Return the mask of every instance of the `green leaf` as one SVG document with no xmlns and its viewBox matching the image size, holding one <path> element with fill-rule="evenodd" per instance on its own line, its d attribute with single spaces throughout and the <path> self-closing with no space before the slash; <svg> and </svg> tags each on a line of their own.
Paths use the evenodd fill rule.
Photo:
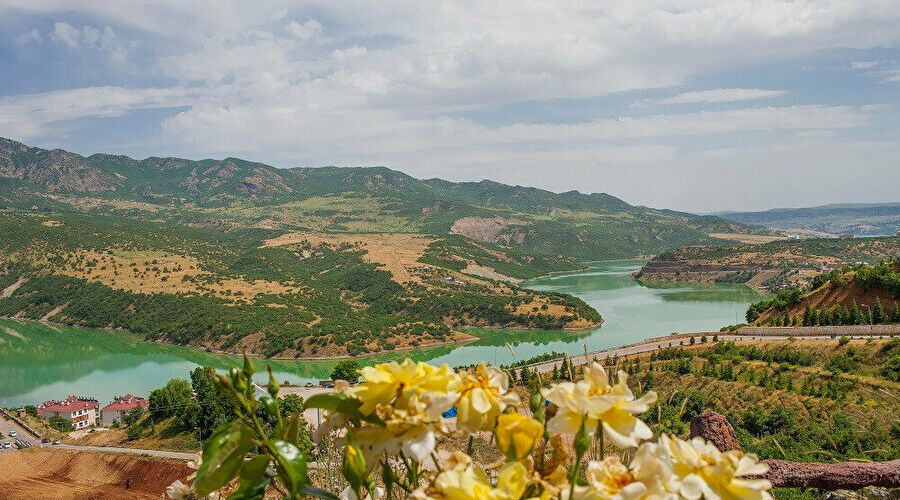
<svg viewBox="0 0 900 500">
<path fill-rule="evenodd" d="M 246 484 L 241 484 L 240 488 L 227 498 L 229 500 L 263 500 L 270 482 L 270 478 L 261 478 L 254 482 Z"/>
<path fill-rule="evenodd" d="M 307 473 L 307 459 L 304 453 L 302 453 L 296 445 L 282 440 L 274 441 L 280 476 L 291 493 L 298 493 L 302 487 L 308 484 Z"/>
<path fill-rule="evenodd" d="M 304 494 L 304 495 L 325 500 L 338 500 L 338 497 L 332 493 L 326 490 L 314 487 L 309 485 L 305 485 L 300 489 L 300 493 Z"/>
<path fill-rule="evenodd" d="M 286 419 L 284 428 L 281 434 L 282 439 L 293 444 L 299 444 L 299 419 L 303 417 L 298 413 L 291 416 Z"/>
<path fill-rule="evenodd" d="M 240 471 L 241 486 L 243 487 L 245 483 L 250 484 L 256 482 L 262 478 L 271 460 L 269 456 L 265 455 L 257 455 L 250 459 L 243 462 Z"/>
<path fill-rule="evenodd" d="M 205 443 L 203 451 L 203 460 L 200 468 L 197 472 L 195 484 L 198 496 L 203 497 L 221 487 L 236 476 L 242 464 L 245 455 L 252 445 L 249 430 L 237 421 L 221 425 Z"/>
</svg>

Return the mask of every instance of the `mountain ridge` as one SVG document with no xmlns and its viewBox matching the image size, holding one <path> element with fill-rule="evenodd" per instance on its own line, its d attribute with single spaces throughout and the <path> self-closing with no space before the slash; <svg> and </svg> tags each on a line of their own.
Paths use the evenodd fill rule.
<svg viewBox="0 0 900 500">
<path fill-rule="evenodd" d="M 455 182 L 438 179 L 419 179 L 387 167 L 294 167 L 285 169 L 238 158 L 193 160 L 153 156 L 142 159 L 100 153 L 84 156 L 58 149 L 48 150 L 0 137 L 0 175 L 5 181 L 0 201 L 19 208 L 72 205 L 94 197 L 90 203 L 110 209 L 116 201 L 149 204 L 156 215 L 181 208 L 180 223 L 212 224 L 208 211 L 217 211 L 225 229 L 258 225 L 288 229 L 308 229 L 311 220 L 318 220 L 316 229 L 331 232 L 385 231 L 448 234 L 459 220 L 474 217 L 484 219 L 514 219 L 526 222 L 527 229 L 514 228 L 514 238 L 501 229 L 489 243 L 515 242 L 527 252 L 566 257 L 584 261 L 652 254 L 684 245 L 715 244 L 721 241 L 709 234 L 732 233 L 770 233 L 771 231 L 715 217 L 633 205 L 606 193 L 554 192 L 535 187 L 513 186 L 489 180 L 474 182 Z M 220 212 L 236 205 L 265 213 L 252 220 L 235 221 L 233 214 Z M 367 203 L 376 220 L 368 220 L 356 211 Z M 125 216 L 141 217 L 134 206 Z M 296 204 L 317 205 L 299 210 Z"/>
</svg>

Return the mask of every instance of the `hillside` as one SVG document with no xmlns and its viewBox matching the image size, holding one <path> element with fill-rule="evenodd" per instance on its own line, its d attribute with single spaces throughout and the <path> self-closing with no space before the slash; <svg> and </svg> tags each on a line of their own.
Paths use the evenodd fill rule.
<svg viewBox="0 0 900 500">
<path fill-rule="evenodd" d="M 810 326 L 823 325 L 900 323 L 900 263 L 874 265 L 840 269 L 818 276 L 806 291 L 784 291 L 774 298 L 750 306 L 747 316 L 748 321 L 758 325 L 797 325 Z"/>
<path fill-rule="evenodd" d="M 879 204 L 837 204 L 803 208 L 783 208 L 757 212 L 722 212 L 715 215 L 737 222 L 764 226 L 789 232 L 804 233 L 823 233 L 832 235 L 849 234 L 860 236 L 879 236 L 894 235 L 900 232 L 900 203 L 883 203 Z"/>
<path fill-rule="evenodd" d="M 0 304 L 0 315 L 101 328 L 123 328 L 156 340 L 236 352 L 245 350 L 267 355 L 319 357 L 351 355 L 471 339 L 458 327 L 530 328 L 553 329 L 594 327 L 600 324 L 599 314 L 582 301 L 568 296 L 522 290 L 511 283 L 465 274 L 453 268 L 427 265 L 420 262 L 441 238 L 432 235 L 398 234 L 329 235 L 253 229 L 230 232 L 80 213 L 37 214 L 5 209 L 0 216 Z M 504 256 L 508 265 L 516 260 L 498 251 L 490 257 Z"/>
<path fill-rule="evenodd" d="M 837 239 L 828 238 L 774 241 L 762 244 L 707 247 L 685 247 L 659 255 L 651 259 L 635 276 L 644 283 L 695 283 L 742 284 L 769 292 L 811 284 L 814 277 L 824 272 L 861 262 L 873 263 L 900 255 L 900 237 Z"/>
<path fill-rule="evenodd" d="M 577 262 L 648 255 L 684 245 L 721 243 L 709 234 L 766 234 L 770 231 L 713 217 L 634 206 L 608 194 L 556 193 L 535 188 L 510 186 L 490 181 L 454 183 L 438 179 L 420 180 L 386 168 L 279 168 L 234 158 L 198 161 L 155 157 L 139 160 L 123 156 L 97 154 L 86 157 L 61 150 L 43 150 L 0 137 L 0 207 L 57 211 L 75 211 L 227 230 L 254 228 L 346 233 L 403 233 L 458 234 L 483 243 L 513 246 L 522 253 L 569 260 L 569 269 Z M 533 269 L 530 276 L 555 269 Z"/>
</svg>

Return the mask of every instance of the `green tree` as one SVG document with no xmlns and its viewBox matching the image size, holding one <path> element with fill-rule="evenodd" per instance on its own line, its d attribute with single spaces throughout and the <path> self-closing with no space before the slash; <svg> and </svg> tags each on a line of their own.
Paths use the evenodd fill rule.
<svg viewBox="0 0 900 500">
<path fill-rule="evenodd" d="M 212 371 L 198 366 L 191 374 L 191 386 L 196 396 L 196 404 L 192 405 L 186 415 L 185 424 L 197 429 L 200 434 L 200 439 L 207 439 L 219 425 L 228 422 L 231 418 L 231 406 L 226 395 L 215 385 Z"/>
<path fill-rule="evenodd" d="M 149 400 L 149 410 L 152 416 L 158 420 L 166 418 L 175 415 L 181 415 L 190 403 L 191 399 L 191 385 L 187 380 L 181 379 L 172 379 L 163 387 L 155 390 L 150 393 Z"/>
<path fill-rule="evenodd" d="M 890 318 L 890 323 L 900 323 L 900 305 L 895 301 L 892 308 Z"/>
<path fill-rule="evenodd" d="M 123 425 L 130 426 L 137 423 L 141 419 L 146 412 L 142 406 L 138 405 L 132 409 L 127 412 L 123 417 Z"/>
<path fill-rule="evenodd" d="M 885 322 L 885 311 L 883 306 L 879 298 L 876 298 L 873 308 L 872 313 L 872 319 L 873 323 L 878 324 Z"/>
<path fill-rule="evenodd" d="M 331 380 L 345 380 L 351 382 L 355 382 L 359 379 L 361 367 L 360 363 L 355 359 L 346 359 L 337 363 L 331 374 Z"/>
<path fill-rule="evenodd" d="M 61 432 L 69 432 L 75 429 L 72 424 L 69 420 L 58 416 L 53 416 L 48 419 L 48 424 L 53 428 Z"/>
</svg>

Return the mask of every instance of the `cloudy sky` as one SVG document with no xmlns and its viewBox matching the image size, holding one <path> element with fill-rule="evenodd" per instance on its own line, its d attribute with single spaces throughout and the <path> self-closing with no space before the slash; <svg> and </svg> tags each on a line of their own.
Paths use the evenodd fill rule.
<svg viewBox="0 0 900 500">
<path fill-rule="evenodd" d="M 81 153 L 106 152 L 135 156 L 166 155 L 196 158 L 236 156 L 281 166 L 384 165 L 417 176 L 464 180 L 489 179 L 556 190 L 605 191 L 632 203 L 696 211 L 767 208 L 841 202 L 900 201 L 900 10 L 896 0 L 813 0 L 452 1 L 252 1 L 0 0 L 0 135 L 44 147 L 60 147 Z"/>
</svg>

